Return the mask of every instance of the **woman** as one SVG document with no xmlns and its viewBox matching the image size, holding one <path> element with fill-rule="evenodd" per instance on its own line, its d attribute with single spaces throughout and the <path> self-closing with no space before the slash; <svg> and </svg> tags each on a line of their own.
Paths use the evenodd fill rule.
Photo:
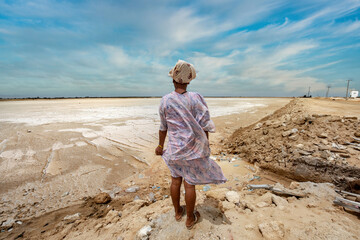
<svg viewBox="0 0 360 240">
<path fill-rule="evenodd" d="M 175 220 L 180 221 L 185 211 L 184 207 L 180 205 L 180 187 L 184 178 L 186 210 L 187 215 L 186 226 L 189 230 L 196 224 L 200 216 L 199 211 L 194 211 L 196 198 L 195 185 L 212 184 L 223 183 L 227 181 L 223 174 L 221 169 L 214 161 L 209 158 L 210 152 L 208 137 L 208 132 L 214 132 L 215 128 L 214 124 L 211 120 L 206 102 L 199 93 L 186 91 L 187 87 L 191 80 L 195 79 L 196 73 L 193 65 L 181 60 L 179 60 L 173 69 L 169 72 L 169 76 L 172 77 L 175 91 L 166 95 L 162 98 L 159 110 L 161 122 L 159 133 L 159 144 L 155 151 L 156 155 L 161 155 L 170 170 L 172 178 L 172 182 L 170 188 L 171 196 L 175 211 Z M 163 150 L 166 134 L 169 138 L 167 148 Z"/>
</svg>

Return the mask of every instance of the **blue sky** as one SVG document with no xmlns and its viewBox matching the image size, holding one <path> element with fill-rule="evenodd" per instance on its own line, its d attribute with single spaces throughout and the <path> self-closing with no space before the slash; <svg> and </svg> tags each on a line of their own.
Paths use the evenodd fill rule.
<svg viewBox="0 0 360 240">
<path fill-rule="evenodd" d="M 353 79 L 349 88 L 360 90 L 360 0 L 307 0 L 297 1 L 267 0 L 248 0 L 150 1 L 81 0 L 77 1 L 56 0 L 0 0 L 0 97 L 111 96 L 161 96 L 172 90 L 171 79 L 166 75 L 179 58 L 193 63 L 198 73 L 188 89 L 208 96 L 297 96 L 306 94 L 310 85 L 312 96 L 324 96 L 330 84 L 330 96 L 344 96 L 346 91 L 346 79 Z"/>
</svg>

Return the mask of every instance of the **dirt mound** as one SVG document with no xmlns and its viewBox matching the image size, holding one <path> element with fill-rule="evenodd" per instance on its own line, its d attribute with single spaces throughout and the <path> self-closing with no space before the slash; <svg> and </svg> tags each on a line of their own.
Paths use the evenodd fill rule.
<svg viewBox="0 0 360 240">
<path fill-rule="evenodd" d="M 342 116 L 311 114 L 304 106 L 300 98 L 294 100 L 270 116 L 265 118 L 258 122 L 245 128 L 240 128 L 230 137 L 225 145 L 229 153 L 236 154 L 250 162 L 258 164 L 261 168 L 270 170 L 298 181 L 331 182 L 339 187 L 356 192 L 360 191 L 359 181 L 360 177 L 360 139 L 356 136 L 359 134 L 360 122 L 357 117 L 349 116 Z"/>
</svg>

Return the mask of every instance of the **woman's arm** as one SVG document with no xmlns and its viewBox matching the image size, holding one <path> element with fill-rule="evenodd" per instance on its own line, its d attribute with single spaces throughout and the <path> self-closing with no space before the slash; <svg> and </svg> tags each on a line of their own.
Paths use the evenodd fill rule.
<svg viewBox="0 0 360 240">
<path fill-rule="evenodd" d="M 163 150 L 166 137 L 167 133 L 167 131 L 163 131 L 159 130 L 159 144 L 155 150 L 156 155 L 161 155 L 163 154 Z"/>
</svg>

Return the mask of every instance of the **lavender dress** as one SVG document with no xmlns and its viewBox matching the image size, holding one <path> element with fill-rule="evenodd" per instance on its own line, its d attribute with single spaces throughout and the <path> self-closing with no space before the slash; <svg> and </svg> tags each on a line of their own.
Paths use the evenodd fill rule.
<svg viewBox="0 0 360 240">
<path fill-rule="evenodd" d="M 164 96 L 161 101 L 159 111 L 161 121 L 160 128 L 161 131 L 167 131 L 169 140 L 166 148 L 163 153 L 162 157 L 169 168 L 173 177 L 183 177 L 190 185 L 198 185 L 214 183 L 215 184 L 223 183 L 227 181 L 220 167 L 214 161 L 209 158 L 210 154 L 209 142 L 204 131 L 214 132 L 215 128 L 214 124 L 210 119 L 208 108 L 205 101 L 201 95 L 195 92 L 187 92 L 180 94 L 175 91 Z"/>
</svg>

